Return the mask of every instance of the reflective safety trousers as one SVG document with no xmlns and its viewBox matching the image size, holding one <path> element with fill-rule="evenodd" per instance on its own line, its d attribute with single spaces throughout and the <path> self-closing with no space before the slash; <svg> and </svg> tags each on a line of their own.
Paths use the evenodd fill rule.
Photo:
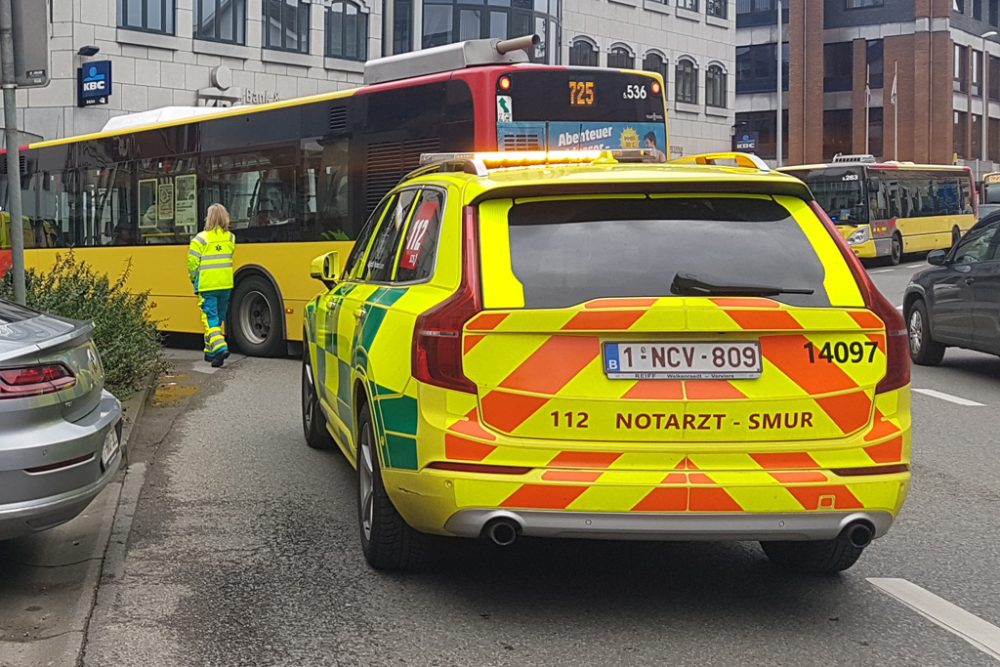
<svg viewBox="0 0 1000 667">
<path fill-rule="evenodd" d="M 194 285 L 196 293 L 233 289 L 233 256 L 235 249 L 235 234 L 221 229 L 198 233 L 190 243 L 187 260 L 189 278 Z"/>
</svg>

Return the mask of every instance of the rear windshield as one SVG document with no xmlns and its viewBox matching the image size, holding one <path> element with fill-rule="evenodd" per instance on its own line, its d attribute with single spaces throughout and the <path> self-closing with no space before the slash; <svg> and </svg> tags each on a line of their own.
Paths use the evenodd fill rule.
<svg viewBox="0 0 1000 667">
<path fill-rule="evenodd" d="M 784 207 L 767 198 L 689 198 L 566 200 L 515 204 L 508 215 L 512 271 L 524 287 L 525 308 L 567 307 L 598 298 L 671 296 L 671 286 L 678 274 L 717 286 L 768 286 L 812 292 L 808 294 L 778 294 L 770 297 L 793 306 L 830 306 L 824 286 L 825 269 L 803 231 Z"/>
<path fill-rule="evenodd" d="M 0 325 L 13 323 L 37 317 L 38 313 L 5 301 L 0 301 Z"/>
</svg>

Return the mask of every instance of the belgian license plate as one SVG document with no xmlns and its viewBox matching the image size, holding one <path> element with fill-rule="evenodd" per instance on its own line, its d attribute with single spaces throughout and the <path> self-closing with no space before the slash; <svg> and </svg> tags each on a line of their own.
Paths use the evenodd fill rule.
<svg viewBox="0 0 1000 667">
<path fill-rule="evenodd" d="M 102 465 L 106 468 L 113 459 L 120 449 L 120 439 L 117 427 L 115 427 L 109 430 L 104 441 L 102 451 Z"/>
<path fill-rule="evenodd" d="M 614 379 L 752 379 L 759 378 L 762 372 L 762 364 L 759 341 L 746 342 L 624 343 L 609 342 L 604 344 L 604 364 L 607 377 Z"/>
</svg>

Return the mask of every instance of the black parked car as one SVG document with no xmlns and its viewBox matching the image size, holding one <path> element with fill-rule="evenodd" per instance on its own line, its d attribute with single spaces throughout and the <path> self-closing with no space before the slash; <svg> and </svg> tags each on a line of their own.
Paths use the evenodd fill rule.
<svg viewBox="0 0 1000 667">
<path fill-rule="evenodd" d="M 904 300 L 904 315 L 908 329 L 911 357 L 916 364 L 931 365 L 940 364 L 947 346 L 955 346 L 1000 355 L 1000 214 L 994 214 L 983 219 L 950 250 L 937 250 L 930 252 L 926 259 L 933 266 L 914 275 L 906 290 Z"/>
</svg>

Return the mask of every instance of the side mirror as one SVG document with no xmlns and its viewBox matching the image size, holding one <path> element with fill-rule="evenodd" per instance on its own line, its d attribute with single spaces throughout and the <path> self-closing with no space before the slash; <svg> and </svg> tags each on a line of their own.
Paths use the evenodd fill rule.
<svg viewBox="0 0 1000 667">
<path fill-rule="evenodd" d="M 927 256 L 927 262 L 932 265 L 941 266 L 946 264 L 946 260 L 948 253 L 948 251 L 938 249 L 930 252 Z"/>
<path fill-rule="evenodd" d="M 312 260 L 310 272 L 311 277 L 324 283 L 327 287 L 331 287 L 338 281 L 341 270 L 339 255 L 338 251 L 331 251 Z"/>
</svg>

